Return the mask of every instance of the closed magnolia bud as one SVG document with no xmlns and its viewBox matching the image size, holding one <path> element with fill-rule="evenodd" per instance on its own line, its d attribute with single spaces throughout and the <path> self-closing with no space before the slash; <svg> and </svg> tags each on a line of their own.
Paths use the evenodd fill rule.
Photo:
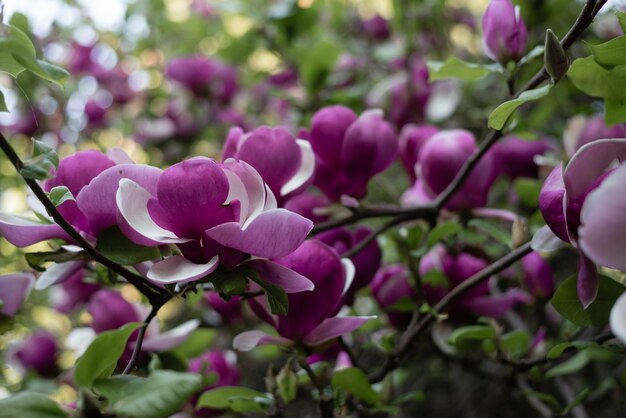
<svg viewBox="0 0 626 418">
<path fill-rule="evenodd" d="M 517 62 L 523 55 L 526 49 L 527 35 L 526 25 L 520 15 L 519 7 L 514 6 L 510 0 L 491 0 L 483 16 L 482 22 L 483 28 L 483 44 L 486 55 L 490 58 L 502 64 L 506 64 L 510 60 Z"/>
<path fill-rule="evenodd" d="M 439 132 L 438 128 L 432 125 L 424 125 L 406 124 L 400 132 L 399 141 L 399 150 L 400 158 L 412 181 L 415 181 L 416 177 L 415 169 L 415 165 L 419 159 L 419 155 L 422 147 L 430 137 Z"/>
<path fill-rule="evenodd" d="M 398 303 L 405 299 L 415 300 L 416 293 L 409 279 L 409 271 L 405 266 L 398 264 L 384 266 L 377 272 L 371 285 L 372 295 L 382 310 L 386 312 L 390 325 L 396 328 L 401 329 L 407 326 L 412 316 L 411 312 L 402 311 L 393 309 L 393 305 Z"/>
<path fill-rule="evenodd" d="M 106 289 L 102 289 L 93 295 L 88 305 L 88 311 L 91 315 L 93 319 L 91 327 L 98 333 L 119 328 L 129 322 L 137 322 L 141 320 L 132 305 L 128 302 L 117 292 Z"/>
<path fill-rule="evenodd" d="M 535 156 L 542 155 L 552 148 L 547 142 L 542 140 L 530 141 L 525 140 L 512 136 L 507 136 L 493 146 L 493 153 L 497 174 L 505 174 L 511 179 L 522 177 L 537 178 L 539 169 L 534 160 Z"/>
<path fill-rule="evenodd" d="M 384 41 L 390 37 L 390 33 L 388 23 L 386 19 L 379 15 L 375 15 L 375 16 L 367 20 L 363 21 L 362 25 L 365 32 L 367 36 L 373 40 L 378 41 Z"/>
<path fill-rule="evenodd" d="M 13 352 L 12 357 L 18 364 L 22 368 L 27 371 L 33 371 L 39 375 L 45 377 L 53 377 L 57 371 L 57 357 L 59 352 L 55 336 L 47 331 L 40 330 L 35 332 L 25 339 L 17 349 Z"/>
<path fill-rule="evenodd" d="M 551 297 L 554 291 L 554 276 L 550 266 L 537 252 L 533 252 L 522 258 L 521 263 L 524 274 L 524 283 L 532 295 L 547 298 Z"/>
<path fill-rule="evenodd" d="M 549 28 L 546 32 L 544 52 L 544 63 L 546 70 L 550 76 L 555 82 L 561 79 L 567 72 L 569 68 L 569 59 L 558 38 Z"/>
<path fill-rule="evenodd" d="M 204 353 L 197 357 L 190 359 L 188 363 L 188 372 L 197 373 L 207 376 L 212 373 L 216 375 L 217 378 L 215 382 L 204 389 L 208 389 L 223 386 L 232 386 L 238 383 L 240 376 L 239 367 L 238 369 L 235 352 L 230 351 L 213 350 Z"/>
</svg>

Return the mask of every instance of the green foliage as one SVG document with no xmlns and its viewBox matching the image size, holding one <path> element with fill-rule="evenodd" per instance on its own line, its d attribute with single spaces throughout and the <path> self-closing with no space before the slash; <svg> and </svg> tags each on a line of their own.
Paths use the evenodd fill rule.
<svg viewBox="0 0 626 418">
<path fill-rule="evenodd" d="M 365 373 L 360 369 L 353 367 L 350 368 L 342 369 L 333 374 L 332 381 L 333 388 L 337 389 L 339 388 L 353 395 L 362 401 L 370 405 L 373 405 L 379 402 L 379 395 L 371 386 Z"/>
<path fill-rule="evenodd" d="M 488 325 L 471 325 L 461 327 L 454 330 L 449 337 L 448 340 L 451 345 L 458 345 L 463 342 L 470 341 L 477 341 L 491 339 L 495 338 L 496 335 L 495 330 L 492 326 Z"/>
<path fill-rule="evenodd" d="M 299 382 L 297 374 L 293 370 L 291 362 L 287 362 L 280 371 L 276 377 L 277 391 L 278 394 L 284 401 L 287 404 L 296 399 L 297 395 L 298 386 Z"/>
<path fill-rule="evenodd" d="M 60 205 L 67 201 L 75 201 L 75 199 L 71 192 L 67 187 L 63 186 L 55 186 L 48 192 L 48 196 L 51 202 L 56 206 Z"/>
<path fill-rule="evenodd" d="M 452 78 L 467 81 L 474 81 L 479 80 L 498 69 L 498 66 L 494 64 L 490 65 L 483 65 L 465 62 L 455 57 L 450 57 L 444 62 L 428 62 L 429 74 L 429 81 L 433 81 Z"/>
<path fill-rule="evenodd" d="M 79 386 L 90 388 L 96 378 L 110 376 L 115 369 L 116 365 L 126 346 L 128 340 L 132 333 L 143 325 L 143 323 L 136 323 L 129 323 L 118 329 L 101 333 L 96 338 L 90 345 L 82 356 L 76 362 L 74 373 L 74 381 Z"/>
<path fill-rule="evenodd" d="M 287 294 L 281 287 L 264 281 L 260 278 L 257 272 L 250 268 L 245 268 L 245 273 L 248 278 L 258 284 L 265 292 L 267 298 L 271 313 L 279 315 L 287 315 L 289 306 Z"/>
<path fill-rule="evenodd" d="M 151 417 L 156 418 L 165 418 L 175 413 L 197 392 L 202 388 L 202 375 L 190 373 L 180 373 L 168 370 L 156 370 L 147 378 L 124 375 L 96 379 L 93 385 L 94 389 L 108 399 L 108 409 L 116 414 L 133 418 Z"/>
<path fill-rule="evenodd" d="M 112 226 L 101 233 L 98 239 L 96 249 L 101 253 L 118 264 L 125 265 L 133 265 L 145 261 L 158 259 L 160 255 L 159 247 L 148 247 L 139 245 L 134 243 L 130 240 L 121 232 L 117 226 Z"/>
<path fill-rule="evenodd" d="M 462 226 L 458 222 L 452 221 L 447 222 L 438 224 L 429 234 L 427 240 L 427 248 L 430 249 L 436 244 L 442 241 L 447 238 L 450 238 L 462 231 Z"/>
<path fill-rule="evenodd" d="M 598 275 L 598 291 L 595 299 L 585 310 L 578 297 L 577 290 L 577 275 L 573 275 L 564 281 L 558 288 L 552 298 L 551 302 L 554 307 L 563 317 L 577 325 L 582 326 L 605 326 L 609 321 L 609 317 L 611 309 L 616 300 L 626 289 L 623 285 L 608 277 L 602 275 Z"/>
<path fill-rule="evenodd" d="M 38 252 L 25 254 L 25 258 L 29 266 L 35 270 L 42 272 L 46 270 L 43 263 L 51 262 L 60 263 L 82 259 L 88 259 L 88 255 L 83 251 L 73 252 L 67 251 L 62 248 L 58 249 L 58 250 L 50 252 Z"/>
<path fill-rule="evenodd" d="M 245 413 L 246 412 L 267 414 L 267 408 L 272 402 L 268 395 L 249 388 L 232 386 L 219 387 L 205 392 L 199 397 L 196 408 L 230 409 L 235 412 Z"/>
<path fill-rule="evenodd" d="M 543 184 L 540 180 L 522 177 L 515 179 L 513 184 L 513 188 L 520 201 L 523 206 L 530 208 L 534 208 L 538 206 L 540 191 Z"/>
<path fill-rule="evenodd" d="M 545 375 L 548 379 L 549 378 L 576 373 L 582 369 L 593 360 L 606 361 L 614 358 L 614 354 L 608 350 L 604 349 L 597 345 L 592 345 L 582 350 L 564 362 L 557 365 L 547 371 Z"/>
<path fill-rule="evenodd" d="M 604 67 L 609 68 L 619 65 L 626 65 L 626 36 L 622 36 L 610 40 L 604 43 L 597 45 L 588 44 L 588 45 L 592 52 L 595 62 Z"/>
<path fill-rule="evenodd" d="M 553 84 L 547 84 L 547 85 L 523 92 L 518 98 L 507 101 L 499 105 L 490 115 L 488 121 L 488 126 L 493 129 L 502 130 L 511 116 L 519 106 L 529 101 L 535 101 L 547 95 Z"/>
<path fill-rule="evenodd" d="M 498 242 L 510 248 L 512 247 L 512 241 L 511 232 L 509 229 L 508 231 L 497 225 L 493 222 L 488 221 L 484 219 L 473 219 L 468 222 L 468 226 L 475 228 L 479 231 L 484 233 L 490 236 Z"/>
<path fill-rule="evenodd" d="M 341 53 L 340 47 L 336 43 L 323 39 L 319 39 L 312 47 L 303 49 L 299 55 L 298 68 L 301 78 L 303 84 L 309 92 L 313 93 L 319 90 L 324 84 Z"/>
<path fill-rule="evenodd" d="M 0 400 L 0 415 L 4 418 L 67 418 L 70 416 L 65 413 L 57 403 L 42 394 L 38 393 L 24 391 L 10 397 Z"/>
<path fill-rule="evenodd" d="M 33 150 L 32 157 L 25 161 L 20 171 L 21 175 L 28 179 L 43 180 L 51 177 L 51 172 L 53 169 L 58 167 L 59 159 L 55 149 L 49 145 L 43 142 L 37 140 L 33 140 Z"/>
</svg>

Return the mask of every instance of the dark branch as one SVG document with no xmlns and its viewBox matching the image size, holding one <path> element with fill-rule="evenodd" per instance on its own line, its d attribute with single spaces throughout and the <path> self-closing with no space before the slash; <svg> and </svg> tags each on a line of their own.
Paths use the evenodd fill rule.
<svg viewBox="0 0 626 418">
<path fill-rule="evenodd" d="M 146 318 L 143 325 L 139 330 L 139 331 L 131 357 L 122 374 L 129 374 L 135 365 L 140 354 L 146 330 L 150 323 L 156 315 L 160 307 L 153 307 L 151 311 Z"/>
</svg>

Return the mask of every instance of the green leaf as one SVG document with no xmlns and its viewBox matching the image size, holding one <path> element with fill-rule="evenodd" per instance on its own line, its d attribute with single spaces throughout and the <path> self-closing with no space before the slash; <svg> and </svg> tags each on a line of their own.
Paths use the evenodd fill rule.
<svg viewBox="0 0 626 418">
<path fill-rule="evenodd" d="M 421 279 L 422 283 L 437 287 L 449 287 L 449 281 L 446 275 L 441 270 L 433 269 L 424 274 Z"/>
<path fill-rule="evenodd" d="M 37 140 L 33 140 L 33 151 L 31 159 L 25 161 L 19 172 L 26 178 L 40 180 L 50 178 L 52 169 L 58 167 L 59 161 L 58 155 L 53 147 L 43 142 Z"/>
<path fill-rule="evenodd" d="M 230 409 L 233 405 L 237 408 L 244 403 L 240 401 L 250 401 L 262 407 L 267 404 L 270 400 L 267 395 L 258 391 L 249 388 L 233 386 L 223 386 L 205 392 L 199 397 L 196 408 Z"/>
<path fill-rule="evenodd" d="M 94 389 L 103 394 L 109 401 L 109 408 L 116 414 L 133 418 L 149 417 L 154 418 L 167 418 L 182 408 L 192 396 L 202 388 L 202 375 L 191 373 L 181 373 L 168 370 L 156 370 L 148 378 L 134 377 L 133 378 L 116 376 L 106 379 L 97 379 L 94 383 Z"/>
<path fill-rule="evenodd" d="M 387 311 L 400 312 L 412 312 L 416 310 L 417 306 L 416 302 L 412 299 L 408 297 L 404 297 L 399 300 L 391 305 L 385 308 Z"/>
<path fill-rule="evenodd" d="M 68 416 L 61 408 L 58 404 L 43 394 L 31 392 L 21 392 L 17 394 L 0 400 L 0 415 L 4 418 L 68 418 Z"/>
<path fill-rule="evenodd" d="M 483 65 L 465 62 L 455 57 L 450 57 L 444 62 L 428 62 L 429 76 L 429 80 L 430 82 L 438 80 L 452 78 L 467 81 L 473 81 L 481 79 L 490 73 L 496 71 L 497 67 L 490 65 Z"/>
<path fill-rule="evenodd" d="M 488 127 L 499 130 L 503 129 L 506 123 L 510 117 L 518 107 L 527 102 L 537 100 L 547 95 L 553 85 L 548 84 L 547 85 L 534 89 L 523 92 L 518 98 L 510 100 L 499 105 L 490 115 L 488 121 Z"/>
<path fill-rule="evenodd" d="M 613 305 L 616 300 L 626 289 L 623 285 L 610 278 L 603 275 L 598 275 L 598 290 L 596 298 L 585 310 L 578 298 L 577 289 L 577 275 L 573 275 L 564 281 L 558 288 L 552 298 L 551 303 L 562 316 L 571 322 L 579 326 L 603 326 L 608 324 L 610 312 Z"/>
<path fill-rule="evenodd" d="M 539 196 L 541 188 L 543 183 L 539 180 L 535 179 L 520 177 L 513 182 L 513 187 L 517 196 L 518 196 L 520 202 L 524 207 L 534 208 L 538 206 Z"/>
<path fill-rule="evenodd" d="M 69 72 L 62 68 L 56 65 L 43 60 L 37 60 L 38 64 L 47 76 L 43 78 L 56 84 L 60 86 L 60 87 L 64 87 L 66 82 L 69 77 Z"/>
<path fill-rule="evenodd" d="M 198 328 L 181 344 L 172 351 L 186 358 L 191 358 L 196 357 L 210 349 L 217 335 L 217 331 L 215 329 L 203 328 Z"/>
<path fill-rule="evenodd" d="M 590 387 L 586 387 L 580 391 L 570 403 L 565 407 L 561 413 L 561 416 L 565 417 L 566 416 L 577 406 L 584 401 L 587 397 L 592 391 Z"/>
<path fill-rule="evenodd" d="M 271 313 L 281 315 L 286 315 L 288 312 L 288 298 L 286 292 L 279 286 L 261 280 L 257 272 L 250 268 L 245 268 L 245 273 L 248 278 L 258 284 L 265 292 L 270 308 Z"/>
<path fill-rule="evenodd" d="M 88 255 L 84 251 L 74 252 L 67 251 L 61 248 L 52 252 L 38 252 L 25 254 L 25 258 L 30 267 L 41 272 L 45 271 L 46 269 L 43 265 L 47 262 L 53 262 L 60 263 L 82 259 L 89 259 Z"/>
<path fill-rule="evenodd" d="M 495 338 L 495 331 L 493 327 L 486 325 L 471 325 L 458 328 L 453 331 L 449 337 L 449 343 L 452 345 L 458 345 L 460 342 L 472 340 L 484 340 L 491 339 Z"/>
<path fill-rule="evenodd" d="M 328 76 L 331 72 L 335 64 L 341 53 L 340 47 L 335 43 L 328 40 L 320 40 L 312 47 L 306 49 L 303 53 L 297 55 L 302 57 L 298 64 L 302 82 L 308 91 L 314 92 L 320 89 L 324 84 Z"/>
<path fill-rule="evenodd" d="M 568 352 L 572 349 L 580 349 L 588 347 L 592 343 L 584 341 L 576 341 L 572 342 L 564 342 L 556 345 L 549 350 L 546 357 L 551 360 L 558 358 L 567 350 Z"/>
<path fill-rule="evenodd" d="M 84 387 L 90 387 L 96 378 L 110 376 L 115 369 L 116 365 L 124 350 L 128 339 L 133 332 L 145 324 L 141 323 L 136 322 L 129 323 L 118 329 L 104 332 L 97 336 L 84 353 L 76 362 L 74 373 L 74 382 L 78 385 Z"/>
<path fill-rule="evenodd" d="M 576 373 L 586 366 L 590 361 L 594 360 L 605 361 L 613 359 L 615 356 L 611 351 L 603 348 L 597 344 L 593 344 L 582 350 L 566 361 L 552 368 L 546 372 L 545 376 L 549 378 L 564 375 Z"/>
<path fill-rule="evenodd" d="M 568 73 L 568 77 L 578 89 L 591 96 L 606 98 L 619 98 L 624 97 L 624 92 L 626 89 L 626 66 L 616 66 L 611 69 L 607 69 L 596 63 L 592 55 L 588 57 L 576 59 L 573 63 Z"/>
<path fill-rule="evenodd" d="M 0 91 L 0 112 L 8 112 L 8 109 L 2 91 Z"/>
<path fill-rule="evenodd" d="M 436 244 L 444 239 L 455 235 L 464 229 L 458 222 L 450 221 L 438 225 L 432 230 L 428 236 L 427 241 L 427 247 L 430 249 Z"/>
<path fill-rule="evenodd" d="M 605 121 L 608 126 L 611 126 L 619 123 L 626 122 L 626 93 L 623 97 L 617 98 L 605 98 Z"/>
<path fill-rule="evenodd" d="M 512 243 L 511 230 L 507 231 L 498 226 L 492 222 L 482 219 L 473 219 L 468 222 L 468 226 L 475 228 L 480 231 L 492 237 L 492 238 L 508 247 L 512 247 Z"/>
<path fill-rule="evenodd" d="M 16 78 L 22 71 L 26 70 L 26 67 L 16 59 L 16 56 L 23 56 L 22 60 L 29 59 L 34 60 L 36 53 L 36 51 L 29 37 L 23 31 L 16 27 L 9 25 L 3 25 L 3 27 L 10 29 L 10 36 L 6 39 L 0 40 L 0 72 L 5 72 Z"/>
<path fill-rule="evenodd" d="M 139 245 L 132 242 L 121 232 L 117 226 L 112 226 L 101 233 L 98 239 L 96 249 L 101 253 L 118 264 L 127 265 L 133 265 L 144 261 L 153 260 L 160 258 L 160 252 L 158 247 L 148 247 Z"/>
<path fill-rule="evenodd" d="M 298 386 L 298 376 L 293 370 L 291 366 L 291 362 L 287 362 L 281 370 L 276 377 L 277 389 L 278 394 L 285 402 L 287 404 L 296 399 Z"/>
<path fill-rule="evenodd" d="M 595 61 L 599 64 L 606 67 L 612 67 L 618 65 L 626 65 L 626 36 L 621 36 L 598 45 L 594 45 L 588 44 L 588 45 L 592 52 Z"/>
<path fill-rule="evenodd" d="M 341 388 L 346 392 L 350 393 L 362 401 L 370 405 L 378 404 L 379 398 L 379 394 L 373 390 L 365 373 L 360 369 L 353 367 L 340 370 L 333 374 L 332 381 L 331 381 L 333 388 Z"/>
<path fill-rule="evenodd" d="M 76 201 L 70 190 L 65 186 L 56 186 L 51 189 L 48 193 L 48 197 L 55 206 L 58 206 L 65 202 L 69 200 Z"/>
<path fill-rule="evenodd" d="M 626 12 L 621 11 L 617 11 L 616 14 L 617 17 L 620 25 L 623 31 L 626 32 Z"/>
<path fill-rule="evenodd" d="M 501 348 L 503 352 L 507 354 L 509 358 L 518 358 L 526 354 L 530 347 L 530 336 L 528 332 L 520 330 L 516 330 L 503 335 L 500 339 L 499 343 Z"/>
<path fill-rule="evenodd" d="M 210 281 L 218 292 L 225 295 L 230 296 L 242 294 L 247 289 L 248 281 L 244 272 L 240 270 L 234 270 L 236 271 L 213 274 Z"/>
</svg>

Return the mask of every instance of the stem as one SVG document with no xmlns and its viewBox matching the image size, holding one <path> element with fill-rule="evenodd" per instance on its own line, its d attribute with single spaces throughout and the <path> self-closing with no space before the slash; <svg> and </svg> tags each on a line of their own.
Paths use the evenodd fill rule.
<svg viewBox="0 0 626 418">
<path fill-rule="evenodd" d="M 97 250 L 63 217 L 36 180 L 27 178 L 22 175 L 21 170 L 24 164 L 1 132 L 0 135 L 0 147 L 20 175 L 56 223 L 94 260 L 105 266 L 124 278 L 130 283 L 134 285 L 140 292 L 148 298 L 152 306 L 160 306 L 170 297 L 165 291 L 145 281 L 143 277 L 130 271 L 106 257 Z"/>
<path fill-rule="evenodd" d="M 139 330 L 138 336 L 132 354 L 131 358 L 122 373 L 124 375 L 129 374 L 135 365 L 140 353 L 144 338 L 146 330 L 148 326 L 152 320 L 156 315 L 160 307 L 153 307 L 151 311 L 146 318 L 143 325 Z"/>
<path fill-rule="evenodd" d="M 314 372 L 304 358 L 299 362 L 301 368 L 305 371 L 316 388 L 319 394 L 319 405 L 321 416 L 323 418 L 334 418 L 334 409 L 333 400 L 325 397 L 323 385 L 320 382 Z"/>
<path fill-rule="evenodd" d="M 463 282 L 454 288 L 424 316 L 418 321 L 414 322 L 410 325 L 402 336 L 397 346 L 387 358 L 381 368 L 370 376 L 370 383 L 379 382 L 391 371 L 398 366 L 399 362 L 409 350 L 412 344 L 422 332 L 426 330 L 430 324 L 436 320 L 438 314 L 466 292 L 494 275 L 504 270 L 517 261 L 532 251 L 529 241 L 527 243 L 518 248 L 501 258 Z"/>
</svg>

